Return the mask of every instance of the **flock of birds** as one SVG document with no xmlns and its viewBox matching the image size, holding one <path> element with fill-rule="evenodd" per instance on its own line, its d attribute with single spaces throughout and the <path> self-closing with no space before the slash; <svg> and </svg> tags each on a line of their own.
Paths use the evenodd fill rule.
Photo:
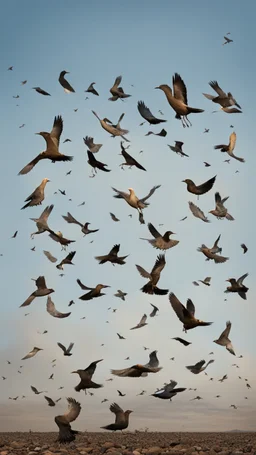
<svg viewBox="0 0 256 455">
<path fill-rule="evenodd" d="M 166 296 L 169 292 L 169 302 L 176 315 L 183 325 L 184 332 L 203 326 L 207 327 L 213 323 L 198 319 L 195 315 L 195 306 L 189 298 L 185 306 L 174 293 L 159 287 L 161 273 L 166 264 L 165 253 L 180 242 L 171 238 L 174 233 L 170 231 L 161 234 L 152 223 L 148 223 L 148 230 L 152 237 L 145 240 L 154 248 L 161 251 L 153 264 L 151 271 L 147 271 L 140 265 L 136 265 L 138 272 L 146 281 L 140 291 L 150 295 Z M 63 128 L 63 118 L 58 114 L 54 119 L 51 132 L 42 131 L 38 133 L 45 141 L 45 150 L 32 159 L 18 174 L 22 176 L 31 172 L 36 165 L 44 166 L 40 161 L 47 160 L 54 163 L 61 162 L 72 162 L 73 156 L 62 154 L 60 150 L 60 140 Z M 203 113 L 203 109 L 189 107 L 186 86 L 179 73 L 175 73 L 172 79 L 173 88 L 165 84 L 155 87 L 163 92 L 170 107 L 174 110 L 176 119 L 180 120 L 184 128 L 191 126 L 188 115 Z M 129 145 L 125 147 L 123 143 L 130 143 L 126 136 L 130 132 L 120 126 L 125 114 L 120 115 L 117 125 L 106 118 L 101 119 L 96 112 L 92 111 L 103 129 L 113 137 L 121 137 L 121 154 L 124 160 L 120 167 L 135 167 L 142 171 L 147 171 L 138 161 L 127 152 Z M 55 421 L 59 428 L 59 442 L 72 442 L 78 432 L 73 430 L 70 425 L 80 414 L 81 404 L 73 398 L 67 398 L 68 410 L 66 414 L 56 416 Z M 128 192 L 113 188 L 113 196 L 137 211 L 140 224 L 145 224 L 144 211 L 149 205 L 148 200 L 162 185 L 152 187 L 146 196 L 140 198 L 131 187 Z M 21 307 L 28 307 L 35 299 L 47 296 L 47 312 L 53 317 L 62 319 L 70 316 L 71 312 L 63 313 L 57 310 L 50 294 L 56 292 L 47 286 L 45 276 L 39 276 L 35 281 L 36 290 L 22 303 Z M 149 354 L 149 363 L 132 365 L 128 368 L 111 370 L 112 376 L 138 378 L 158 373 L 161 369 L 156 350 Z M 36 223 L 37 231 L 31 234 L 32 238 L 40 234 L 47 233 L 53 241 L 58 242 L 63 250 L 76 241 L 64 237 L 60 231 L 55 231 L 49 226 L 48 221 L 54 206 L 48 204 L 38 218 L 30 218 Z M 216 94 L 203 94 L 206 98 L 219 105 L 221 110 L 228 114 L 242 113 L 241 107 L 230 92 L 224 92 L 216 81 L 211 81 L 209 84 Z M 80 381 L 75 388 L 77 392 L 104 387 L 93 381 L 93 376 L 100 359 L 93 362 L 85 369 L 81 369 L 71 372 L 79 376 Z M 92 168 L 92 178 L 96 175 L 97 171 L 110 172 L 106 164 L 95 159 L 103 144 L 94 143 L 94 138 L 86 136 L 83 141 L 87 147 L 88 163 Z M 100 428 L 113 431 L 126 429 L 129 424 L 129 416 L 133 410 L 124 411 L 116 402 L 110 405 L 110 411 L 115 414 L 115 422 Z M 220 234 L 211 248 L 203 244 L 197 249 L 205 256 L 207 261 L 212 260 L 217 264 L 226 262 L 229 258 L 222 255 L 222 249 L 219 245 Z M 188 192 L 198 198 L 210 191 L 215 186 L 216 175 L 203 183 L 195 184 L 189 177 L 184 180 Z M 178 394 L 184 392 L 187 388 L 177 387 L 177 381 L 171 380 L 151 395 L 155 398 L 171 400 Z M 40 184 L 26 199 L 22 209 L 40 205 L 44 202 L 45 188 L 50 179 L 44 178 Z M 229 197 L 223 197 L 216 190 L 215 195 L 215 208 L 208 212 L 218 219 L 235 220 L 224 205 Z M 242 299 L 246 299 L 248 289 L 243 282 L 249 274 L 246 273 L 240 277 L 227 279 L 228 283 L 225 293 L 237 293 Z M 77 283 L 84 292 L 80 297 L 83 302 L 106 295 L 102 291 L 110 286 L 100 283 L 92 287 L 87 286 L 77 279 Z M 124 265 L 128 255 L 119 255 L 120 245 L 116 244 L 109 252 L 94 258 L 101 264 L 108 262 L 112 264 Z M 228 163 L 231 158 L 243 163 L 245 159 L 235 155 L 236 132 L 231 133 L 228 144 L 218 144 L 214 147 L 229 155 Z M 227 320 L 225 329 L 214 342 L 219 345 L 226 348 L 229 353 L 235 356 L 235 351 L 230 338 L 231 322 Z M 143 101 L 138 101 L 137 108 L 142 118 L 151 125 L 158 125 L 168 120 L 155 117 Z M 123 77 L 118 76 L 110 90 L 111 96 L 109 100 L 113 102 L 130 98 L 120 85 Z M 100 229 L 89 229 L 90 222 L 82 223 L 78 221 L 69 212 L 62 218 L 68 223 L 78 225 L 84 236 L 96 234 Z M 45 256 L 61 271 L 67 266 L 72 264 L 76 251 L 69 252 L 57 265 L 57 259 L 48 251 L 44 251 Z M 186 367 L 192 374 L 198 374 L 204 371 L 214 360 L 207 362 L 203 360 Z M 67 71 L 61 71 L 58 81 L 66 93 L 75 93 L 74 89 L 66 78 Z M 205 222 L 210 222 L 200 208 L 189 200 L 189 207 L 193 215 Z M 182 151 L 183 142 L 177 140 L 174 145 L 169 145 L 170 149 L 182 157 L 189 156 Z M 61 343 L 57 343 L 64 356 L 72 356 L 73 343 L 66 347 Z M 21 360 L 30 359 L 39 353 L 42 349 L 36 346 Z M 147 317 L 145 313 L 139 322 L 131 330 L 139 329 L 147 325 Z M 99 97 L 93 81 L 85 92 Z M 44 395 L 48 405 L 54 407 L 61 398 L 55 401 L 51 397 Z M 33 89 L 42 96 L 51 96 L 48 92 L 38 86 Z M 173 338 L 185 347 L 190 346 L 190 342 L 180 337 Z M 127 294 L 119 289 L 114 296 L 125 301 Z M 152 309 L 149 317 L 155 317 L 160 309 L 151 303 Z M 207 277 L 203 280 L 198 280 L 206 286 L 211 286 L 211 277 Z M 32 391 L 37 395 L 47 393 L 31 386 Z M 109 213 L 113 222 L 120 222 L 114 213 Z M 163 128 L 159 133 L 149 132 L 164 137 L 167 133 Z M 232 43 L 231 39 L 226 36 L 224 44 Z M 125 339 L 121 334 L 117 333 L 119 341 Z M 222 382 L 228 378 L 226 374 L 218 381 Z M 246 244 L 242 244 L 243 252 L 247 252 Z M 118 395 L 122 397 L 126 395 L 118 390 Z M 192 400 L 199 400 L 203 397 L 197 396 Z M 248 389 L 252 388 L 246 379 Z M 210 163 L 204 162 L 205 166 L 209 167 Z M 143 389 L 140 396 L 147 392 Z M 9 399 L 18 400 L 17 396 Z M 25 79 L 21 85 L 27 84 Z M 204 134 L 210 131 L 206 128 Z M 73 300 L 68 305 L 75 304 Z M 65 195 L 65 191 L 58 190 Z M 199 286 L 198 281 L 193 284 Z M 71 141 L 67 138 L 64 142 Z M 71 169 L 66 175 L 71 174 Z M 52 374 L 49 379 L 54 379 Z M 13 236 L 17 236 L 17 230 Z M 236 409 L 236 405 L 230 405 Z M 2 376 L 3 381 L 7 378 Z"/>
</svg>

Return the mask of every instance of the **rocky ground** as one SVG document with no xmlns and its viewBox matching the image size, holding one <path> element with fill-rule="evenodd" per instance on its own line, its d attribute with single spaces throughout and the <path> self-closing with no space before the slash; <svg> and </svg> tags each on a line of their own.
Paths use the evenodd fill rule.
<svg viewBox="0 0 256 455">
<path fill-rule="evenodd" d="M 141 432 L 117 434 L 97 433 L 87 433 L 77 436 L 76 442 L 66 445 L 61 445 L 56 443 L 57 433 L 0 433 L 0 455 L 70 455 L 102 454 L 119 455 L 159 455 L 163 454 L 180 455 L 234 455 L 251 454 L 256 455 L 256 433 L 173 433 Z"/>
</svg>

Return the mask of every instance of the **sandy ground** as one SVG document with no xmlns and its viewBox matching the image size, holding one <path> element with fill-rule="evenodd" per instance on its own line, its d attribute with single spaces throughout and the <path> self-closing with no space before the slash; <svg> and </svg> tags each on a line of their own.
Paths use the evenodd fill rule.
<svg viewBox="0 0 256 455">
<path fill-rule="evenodd" d="M 20 433 L 0 433 L 0 455 L 21 455 L 25 454 L 32 455 L 41 454 L 48 455 L 59 454 L 57 455 L 76 454 L 84 455 L 89 454 L 101 454 L 108 453 L 112 455 L 128 455 L 153 454 L 158 455 L 168 453 L 175 455 L 212 455 L 216 454 L 223 455 L 256 454 L 256 433 L 159 433 L 155 432 L 115 433 L 84 433 L 78 436 L 75 442 L 70 444 L 62 444 L 56 443 L 57 433 Z"/>
</svg>

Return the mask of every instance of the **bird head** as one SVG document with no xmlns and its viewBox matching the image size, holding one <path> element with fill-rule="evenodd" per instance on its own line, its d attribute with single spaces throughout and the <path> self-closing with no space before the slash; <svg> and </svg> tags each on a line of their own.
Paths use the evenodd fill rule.
<svg viewBox="0 0 256 455">
<path fill-rule="evenodd" d="M 105 359 L 101 359 L 99 360 L 92 362 L 95 364 L 96 364 L 104 360 Z"/>
<path fill-rule="evenodd" d="M 51 133 L 45 132 L 39 132 L 34 134 L 39 135 L 45 138 L 51 135 L 49 134 Z"/>
<path fill-rule="evenodd" d="M 113 124 L 112 121 L 111 121 L 107 118 L 103 118 L 103 121 L 110 124 Z"/>
<path fill-rule="evenodd" d="M 211 210 L 207 213 L 210 213 L 214 215 L 215 214 L 215 210 Z"/>
<path fill-rule="evenodd" d="M 42 182 L 46 183 L 51 181 L 47 178 L 44 178 Z"/>
<path fill-rule="evenodd" d="M 186 179 L 181 182 L 183 182 L 187 184 L 189 184 L 193 182 L 189 179 Z"/>
<path fill-rule="evenodd" d="M 35 347 L 32 349 L 38 351 L 43 350 L 43 349 L 36 347 Z"/>
<path fill-rule="evenodd" d="M 97 286 L 101 289 L 105 288 L 109 288 L 111 286 L 107 285 L 100 284 Z"/>
<path fill-rule="evenodd" d="M 65 70 L 63 70 L 62 73 L 63 77 L 65 74 L 69 74 L 69 72 Z"/>
<path fill-rule="evenodd" d="M 176 235 L 177 234 L 171 231 L 167 231 L 166 234 L 168 236 L 172 235 Z"/>
<path fill-rule="evenodd" d="M 132 188 L 128 188 L 128 191 L 131 193 L 129 194 L 134 193 L 134 189 Z"/>
</svg>

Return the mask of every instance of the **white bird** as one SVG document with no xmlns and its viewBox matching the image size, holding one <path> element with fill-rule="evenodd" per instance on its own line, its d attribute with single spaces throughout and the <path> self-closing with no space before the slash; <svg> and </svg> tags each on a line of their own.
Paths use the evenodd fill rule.
<svg viewBox="0 0 256 455">
<path fill-rule="evenodd" d="M 214 340 L 215 343 L 225 347 L 231 354 L 235 355 L 234 349 L 232 345 L 231 341 L 228 337 L 231 329 L 231 323 L 232 322 L 228 321 L 226 323 L 226 328 L 221 334 L 218 339 Z"/>
</svg>

